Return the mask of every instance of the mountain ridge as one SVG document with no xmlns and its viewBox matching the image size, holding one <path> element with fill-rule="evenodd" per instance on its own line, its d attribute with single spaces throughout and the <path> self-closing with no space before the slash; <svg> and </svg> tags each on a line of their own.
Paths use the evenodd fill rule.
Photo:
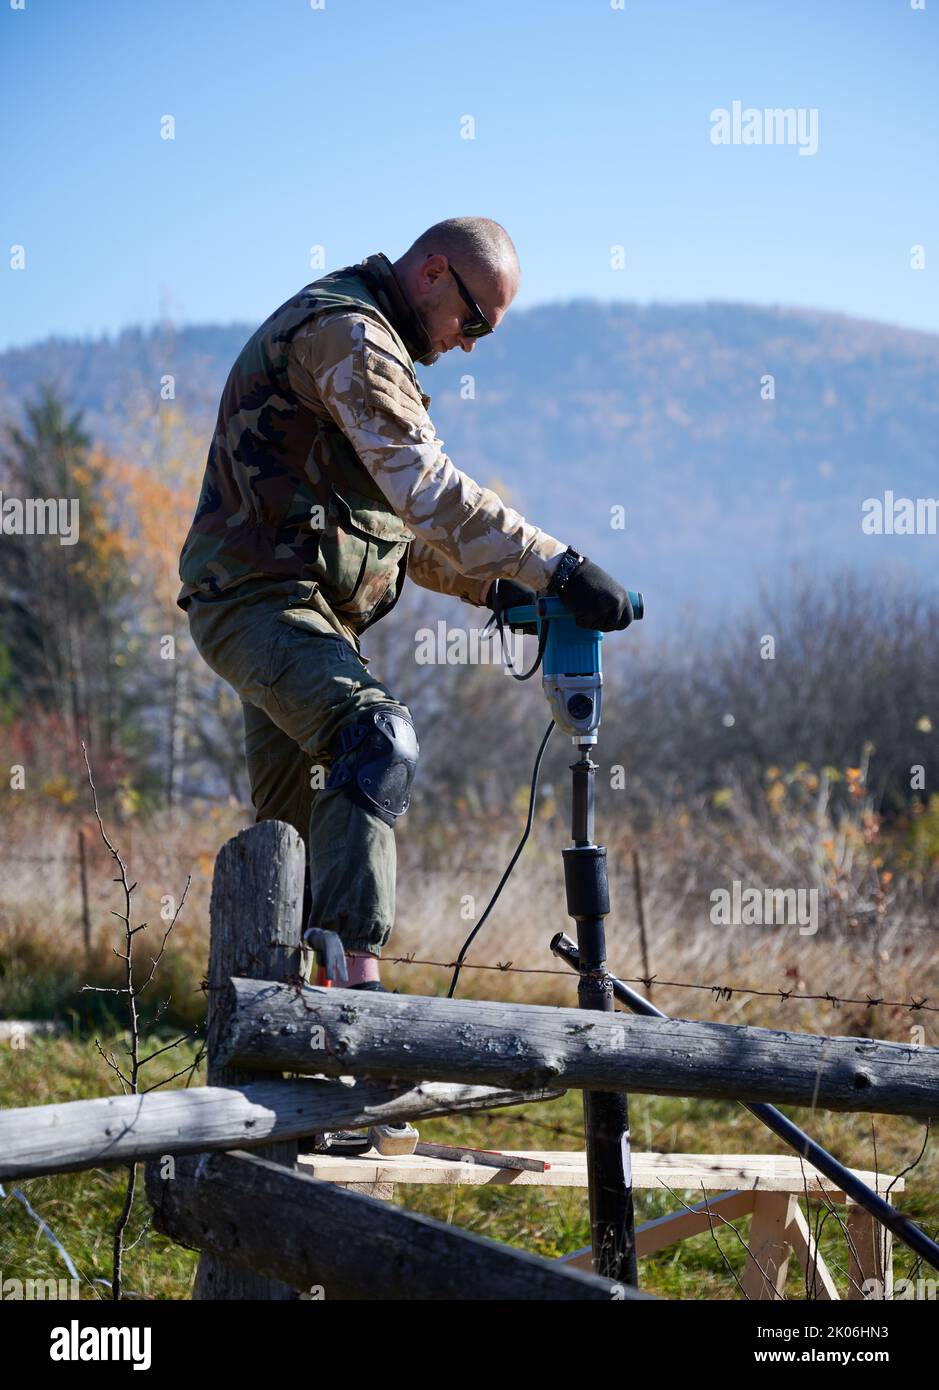
<svg viewBox="0 0 939 1390">
<path fill-rule="evenodd" d="M 937 537 L 869 537 L 861 532 L 861 504 L 887 490 L 913 497 L 937 493 L 936 442 L 939 437 L 939 335 L 820 310 L 716 301 L 644 304 L 579 298 L 515 311 L 473 354 L 452 353 L 418 372 L 431 399 L 431 415 L 454 463 L 482 483 L 497 484 L 531 521 L 584 550 L 630 584 L 658 594 L 666 612 L 703 591 L 720 602 L 747 596 L 793 561 L 884 572 L 901 565 L 925 585 L 935 582 Z M 223 380 L 253 326 L 235 321 L 177 328 L 167 324 L 80 339 L 53 337 L 0 353 L 0 417 L 13 420 L 43 379 L 58 385 L 93 435 L 112 445 L 134 408 L 156 415 L 162 376 L 175 376 L 176 399 L 208 441 Z"/>
</svg>

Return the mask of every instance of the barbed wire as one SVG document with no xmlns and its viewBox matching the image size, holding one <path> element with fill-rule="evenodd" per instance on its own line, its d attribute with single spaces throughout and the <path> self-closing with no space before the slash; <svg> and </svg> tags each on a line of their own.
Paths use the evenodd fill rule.
<svg viewBox="0 0 939 1390">
<path fill-rule="evenodd" d="M 863 997 L 840 997 L 827 990 L 820 994 L 781 989 L 767 990 L 744 985 L 711 984 L 665 979 L 653 974 L 649 977 L 619 977 L 626 983 L 643 985 L 648 991 L 653 986 L 676 988 L 708 992 L 721 1001 L 728 1001 L 735 995 L 748 995 L 773 999 L 783 1004 L 793 1000 L 812 1002 L 826 1002 L 833 1006 L 863 1005 L 869 1008 L 879 1007 L 901 1009 L 910 1012 L 939 1012 L 939 1007 L 927 1003 L 929 996 L 905 1001 L 890 1000 L 868 994 Z M 492 964 L 463 962 L 463 969 L 488 970 L 503 973 L 560 976 L 576 980 L 576 972 L 543 967 L 516 967 L 510 962 Z M 440 962 L 407 955 L 396 957 L 382 956 L 382 964 L 421 965 L 452 971 L 457 962 Z"/>
<path fill-rule="evenodd" d="M 718 1002 L 728 1002 L 736 995 L 770 999 L 783 1004 L 791 1001 L 828 1003 L 832 1007 L 862 1006 L 869 1009 L 880 1008 L 897 1009 L 912 1013 L 939 1013 L 939 1005 L 928 1004 L 928 994 L 920 999 L 892 1000 L 868 993 L 863 996 L 840 996 L 829 990 L 819 993 L 804 992 L 796 989 L 762 989 L 752 986 L 664 979 L 655 974 L 647 977 L 621 977 L 625 983 L 643 986 L 648 991 L 654 986 L 709 993 Z M 487 970 L 502 973 L 572 977 L 573 973 L 569 970 L 545 967 L 515 967 L 511 961 L 492 964 L 463 961 L 462 969 Z M 384 964 L 417 965 L 451 971 L 456 967 L 457 961 L 444 962 L 419 958 L 409 954 L 395 957 L 383 956 Z M 3 859 L 50 864 L 49 856 L 33 856 L 14 853 L 2 855 Z M 54 856 L 52 862 L 79 863 L 79 855 Z"/>
</svg>

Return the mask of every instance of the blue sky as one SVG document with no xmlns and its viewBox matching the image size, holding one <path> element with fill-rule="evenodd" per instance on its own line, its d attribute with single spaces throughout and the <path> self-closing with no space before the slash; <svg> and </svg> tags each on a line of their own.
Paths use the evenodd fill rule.
<svg viewBox="0 0 939 1390">
<path fill-rule="evenodd" d="M 323 246 L 328 269 L 382 250 L 394 258 L 428 223 L 459 213 L 491 215 L 510 229 L 523 261 L 520 306 L 570 299 L 725 300 L 812 306 L 939 332 L 938 0 L 917 11 L 908 0 L 635 0 L 613 9 L 609 0 L 328 0 L 317 10 L 306 0 L 12 0 L 0 0 L 0 103 L 4 133 L 0 158 L 0 349 L 46 337 L 110 333 L 169 314 L 177 323 L 259 321 L 321 270 L 310 269 L 310 246 Z M 818 111 L 818 152 L 804 157 L 794 145 L 712 145 L 710 112 L 743 106 L 813 108 Z M 11 270 L 8 247 L 25 247 L 26 269 Z M 910 269 L 910 247 L 926 246 L 926 269 Z M 159 136 L 164 115 L 175 119 L 175 140 Z M 475 120 L 475 139 L 460 139 L 464 116 Z M 611 268 L 610 247 L 623 246 L 623 269 Z"/>
</svg>

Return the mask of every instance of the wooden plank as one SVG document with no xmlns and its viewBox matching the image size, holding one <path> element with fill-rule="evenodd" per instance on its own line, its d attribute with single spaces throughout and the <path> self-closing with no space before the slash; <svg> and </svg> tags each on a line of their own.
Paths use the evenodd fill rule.
<svg viewBox="0 0 939 1390">
<path fill-rule="evenodd" d="M 599 1277 L 559 1267 L 557 1263 L 343 1189 L 239 1150 L 233 1153 L 183 1157 L 178 1161 L 175 1181 L 162 1183 L 148 1169 L 148 1194 L 153 1204 L 155 1229 L 174 1240 L 305 1291 L 318 1287 L 326 1300 L 585 1300 L 605 1302 L 649 1297 Z"/>
<path fill-rule="evenodd" d="M 263 1080 L 237 1087 L 205 1086 L 0 1110 L 0 1182 L 125 1163 L 153 1156 L 253 1147 L 275 1140 L 297 1139 L 329 1129 L 357 1127 L 541 1101 L 565 1094 L 558 1090 L 521 1092 L 448 1083 L 393 1083 L 360 1079 L 351 1086 L 331 1078 Z"/>
<path fill-rule="evenodd" d="M 676 1242 L 714 1229 L 718 1234 L 722 1223 L 719 1219 L 733 1220 L 753 1212 L 756 1193 L 750 1189 L 743 1191 L 732 1191 L 702 1200 L 687 1209 L 683 1209 L 646 1222 L 637 1229 L 637 1250 L 639 1255 L 650 1255 Z"/>
<path fill-rule="evenodd" d="M 541 1160 L 551 1164 L 545 1173 L 486 1168 L 479 1164 L 426 1157 L 420 1154 L 382 1158 L 372 1150 L 358 1157 L 302 1154 L 299 1160 L 306 1170 L 327 1181 L 387 1181 L 410 1184 L 475 1185 L 522 1185 L 585 1188 L 587 1184 L 586 1160 L 583 1151 L 505 1151 L 518 1157 Z M 637 1189 L 660 1189 L 728 1191 L 739 1188 L 792 1193 L 842 1202 L 846 1196 L 823 1176 L 794 1158 L 765 1155 L 705 1155 L 632 1153 L 633 1186 Z M 875 1174 L 853 1169 L 862 1180 L 873 1185 Z M 881 1192 L 891 1179 L 890 1174 L 879 1174 Z M 898 1181 L 893 1191 L 903 1190 L 903 1179 Z"/>
<path fill-rule="evenodd" d="M 757 1186 L 762 1190 L 818 1193 L 825 1192 L 834 1198 L 838 1193 L 844 1201 L 844 1194 L 833 1182 L 796 1155 L 672 1154 L 640 1153 L 633 1156 L 635 1186 L 658 1187 L 664 1182 L 673 1187 L 704 1188 L 716 1190 Z M 877 1182 L 883 1194 L 891 1180 L 891 1175 L 854 1169 L 856 1176 L 873 1188 Z M 900 1179 L 894 1187 L 893 1192 L 903 1191 L 904 1180 Z"/>
<path fill-rule="evenodd" d="M 863 1208 L 849 1200 L 845 1222 L 849 1248 L 848 1270 L 849 1282 L 848 1299 L 854 1301 L 891 1299 L 893 1295 L 893 1234 L 882 1226 Z"/>
<path fill-rule="evenodd" d="M 590 1014 L 571 1008 L 361 992 L 308 986 L 299 991 L 254 979 L 233 978 L 222 1048 L 228 1063 L 253 1070 L 407 1077 L 521 1087 L 563 1084 L 575 1087 L 781 1103 L 839 1110 L 928 1116 L 939 1112 L 939 1049 L 866 1039 L 830 1037 L 751 1027 L 602 1013 Z"/>
<path fill-rule="evenodd" d="M 732 1220 L 751 1213 L 754 1201 L 754 1192 L 749 1190 L 744 1192 L 729 1192 L 698 1203 L 690 1209 L 667 1214 L 644 1223 L 636 1229 L 637 1255 L 641 1257 L 650 1255 L 679 1241 L 709 1230 L 710 1225 L 720 1225 L 712 1218 L 719 1213 L 725 1220 Z M 582 1269 L 593 1270 L 592 1248 L 587 1246 L 559 1258 L 561 1262 Z M 707 1213 L 709 1209 L 712 1215 L 710 1222 Z"/>
<path fill-rule="evenodd" d="M 800 1206 L 797 1201 L 790 1213 L 790 1223 L 787 1229 L 787 1237 L 805 1275 L 811 1299 L 818 1301 L 840 1301 L 840 1295 L 835 1282 L 823 1259 Z"/>
<path fill-rule="evenodd" d="M 376 1200 L 391 1202 L 394 1197 L 395 1186 L 393 1182 L 387 1181 L 378 1181 L 374 1182 L 354 1182 L 337 1184 L 341 1188 L 347 1191 L 360 1194 Z M 302 1167 L 297 1171 L 303 1171 Z"/>
<path fill-rule="evenodd" d="M 783 1297 L 786 1281 L 791 1248 L 788 1229 L 794 1218 L 794 1210 L 799 1206 L 794 1194 L 758 1192 L 755 1196 L 753 1214 L 747 1256 L 741 1281 L 745 1297 L 754 1301 L 774 1301 Z"/>
<path fill-rule="evenodd" d="M 783 1155 L 634 1152 L 632 1156 L 634 1165 L 640 1165 L 644 1178 L 650 1186 L 657 1186 L 659 1174 L 670 1180 L 673 1173 L 693 1179 L 691 1186 L 708 1183 L 711 1178 L 738 1178 L 757 1180 L 767 1184 L 767 1190 L 774 1190 L 772 1184 L 781 1184 L 776 1190 L 803 1191 L 803 1171 L 809 1185 L 815 1179 L 827 1191 L 840 1191 L 833 1182 L 796 1156 Z M 535 1157 L 567 1166 L 585 1162 L 583 1151 L 527 1150 L 509 1152 L 530 1153 Z M 854 1173 L 874 1187 L 875 1174 L 866 1170 L 852 1169 Z M 877 1180 L 882 1193 L 894 1179 L 892 1175 L 881 1172 Z M 906 1180 L 900 1178 L 895 1182 L 894 1191 L 902 1191 Z"/>
<path fill-rule="evenodd" d="M 385 1157 L 370 1151 L 360 1156 L 300 1154 L 298 1162 L 304 1171 L 324 1181 L 341 1183 L 356 1182 L 389 1182 L 394 1183 L 466 1186 L 501 1185 L 587 1188 L 586 1166 L 582 1163 L 573 1165 L 558 1164 L 542 1172 L 506 1167 L 498 1168 L 476 1162 L 431 1157 L 419 1154 Z"/>
</svg>

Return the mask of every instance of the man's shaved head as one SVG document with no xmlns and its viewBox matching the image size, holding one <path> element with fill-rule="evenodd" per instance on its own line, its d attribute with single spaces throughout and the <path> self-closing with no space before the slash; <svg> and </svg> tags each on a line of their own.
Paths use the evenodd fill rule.
<svg viewBox="0 0 939 1390">
<path fill-rule="evenodd" d="M 471 352 L 475 340 L 461 336 L 460 327 L 468 312 L 448 268 L 452 265 L 494 329 L 517 294 L 520 276 L 517 252 L 506 230 L 492 219 L 477 217 L 459 217 L 444 220 L 429 227 L 393 265 L 412 303 L 423 319 L 437 354 L 458 346 Z"/>
<path fill-rule="evenodd" d="M 438 222 L 421 234 L 401 259 L 406 261 L 421 260 L 436 253 L 443 254 L 456 265 L 462 275 L 475 278 L 477 272 L 486 277 L 505 277 L 517 289 L 520 273 L 518 256 L 510 236 L 500 224 L 488 218 L 472 217 L 457 217 Z"/>
</svg>

